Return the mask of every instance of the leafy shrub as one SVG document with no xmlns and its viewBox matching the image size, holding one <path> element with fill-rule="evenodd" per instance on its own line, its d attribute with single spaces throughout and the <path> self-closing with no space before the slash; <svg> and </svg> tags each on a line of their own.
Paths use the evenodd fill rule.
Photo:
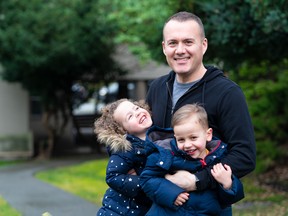
<svg viewBox="0 0 288 216">
<path fill-rule="evenodd" d="M 279 65 L 270 65 L 268 61 L 264 61 L 257 65 L 251 65 L 247 63 L 243 64 L 237 74 L 234 72 L 231 73 L 231 79 L 234 79 L 242 88 L 246 96 L 255 131 L 257 150 L 257 166 L 256 171 L 261 172 L 274 165 L 277 157 L 281 156 L 281 145 L 286 143 L 288 138 L 286 131 L 288 127 L 288 106 L 287 102 L 288 94 L 288 60 L 284 59 Z"/>
</svg>

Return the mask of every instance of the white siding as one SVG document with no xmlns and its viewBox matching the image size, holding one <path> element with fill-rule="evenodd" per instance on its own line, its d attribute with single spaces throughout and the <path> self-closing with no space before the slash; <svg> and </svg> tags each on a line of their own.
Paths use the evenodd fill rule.
<svg viewBox="0 0 288 216">
<path fill-rule="evenodd" d="M 0 80 L 0 136 L 6 135 L 23 134 L 27 134 L 29 131 L 29 96 L 27 92 L 18 84 L 11 84 L 4 81 Z"/>
</svg>

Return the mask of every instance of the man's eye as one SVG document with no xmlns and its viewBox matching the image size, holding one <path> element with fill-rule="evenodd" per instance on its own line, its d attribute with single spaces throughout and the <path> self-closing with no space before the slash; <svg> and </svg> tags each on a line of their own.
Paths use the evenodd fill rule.
<svg viewBox="0 0 288 216">
<path fill-rule="evenodd" d="M 175 46 L 177 43 L 175 41 L 171 41 L 167 43 L 169 44 L 167 45 L 171 46 Z"/>
</svg>

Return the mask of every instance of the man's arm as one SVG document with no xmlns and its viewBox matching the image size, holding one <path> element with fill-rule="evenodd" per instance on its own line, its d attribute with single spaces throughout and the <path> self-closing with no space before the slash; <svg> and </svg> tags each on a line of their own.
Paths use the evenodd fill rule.
<svg viewBox="0 0 288 216">
<path fill-rule="evenodd" d="M 187 191 L 195 191 L 195 190 L 199 191 L 204 190 L 208 188 L 213 188 L 217 186 L 217 184 L 216 180 L 212 177 L 211 172 L 211 167 L 207 167 L 202 170 L 194 174 L 184 170 L 180 170 L 175 173 L 176 174 L 171 175 L 169 174 L 165 175 L 165 178 L 170 181 Z"/>
<path fill-rule="evenodd" d="M 240 178 L 246 175 L 255 169 L 256 159 L 256 147 L 253 127 L 247 104 L 246 105 L 245 97 L 242 91 L 239 86 L 235 86 L 225 93 L 222 98 L 219 102 L 219 116 L 217 117 L 218 125 L 218 134 L 220 139 L 224 142 L 228 144 L 228 155 L 221 159 L 222 164 L 226 164 L 230 166 L 234 175 Z"/>
<path fill-rule="evenodd" d="M 183 170 L 180 170 L 175 173 L 176 174 L 170 175 L 172 174 L 166 174 L 165 177 L 168 180 L 180 187 L 187 191 L 195 191 L 196 189 L 196 183 L 195 185 L 196 180 L 196 176 L 187 171 Z"/>
</svg>

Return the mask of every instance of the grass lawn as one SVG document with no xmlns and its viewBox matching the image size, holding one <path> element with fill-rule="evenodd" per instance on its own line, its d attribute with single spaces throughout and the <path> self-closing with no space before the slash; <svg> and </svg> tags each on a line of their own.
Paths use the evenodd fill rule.
<svg viewBox="0 0 288 216">
<path fill-rule="evenodd" d="M 242 179 L 241 180 L 244 186 L 245 198 L 239 202 L 233 205 L 233 216 L 288 216 L 288 196 L 287 192 L 279 191 L 273 189 L 259 184 L 257 180 L 259 177 L 254 174 L 250 174 Z"/>
<path fill-rule="evenodd" d="M 98 159 L 100 160 L 91 161 L 80 164 L 73 166 L 53 169 L 37 173 L 36 178 L 51 184 L 60 188 L 68 192 L 72 193 L 92 202 L 100 206 L 102 205 L 101 203 L 103 195 L 108 187 L 105 181 L 106 173 L 106 166 L 108 162 L 108 159 Z"/>
<path fill-rule="evenodd" d="M 0 196 L 0 216 L 20 216 L 22 215 L 13 208 Z"/>
<path fill-rule="evenodd" d="M 5 161 L 0 161 L 0 167 L 3 166 L 13 165 L 18 163 L 22 163 L 25 161 L 23 160 L 3 160 Z"/>
</svg>

